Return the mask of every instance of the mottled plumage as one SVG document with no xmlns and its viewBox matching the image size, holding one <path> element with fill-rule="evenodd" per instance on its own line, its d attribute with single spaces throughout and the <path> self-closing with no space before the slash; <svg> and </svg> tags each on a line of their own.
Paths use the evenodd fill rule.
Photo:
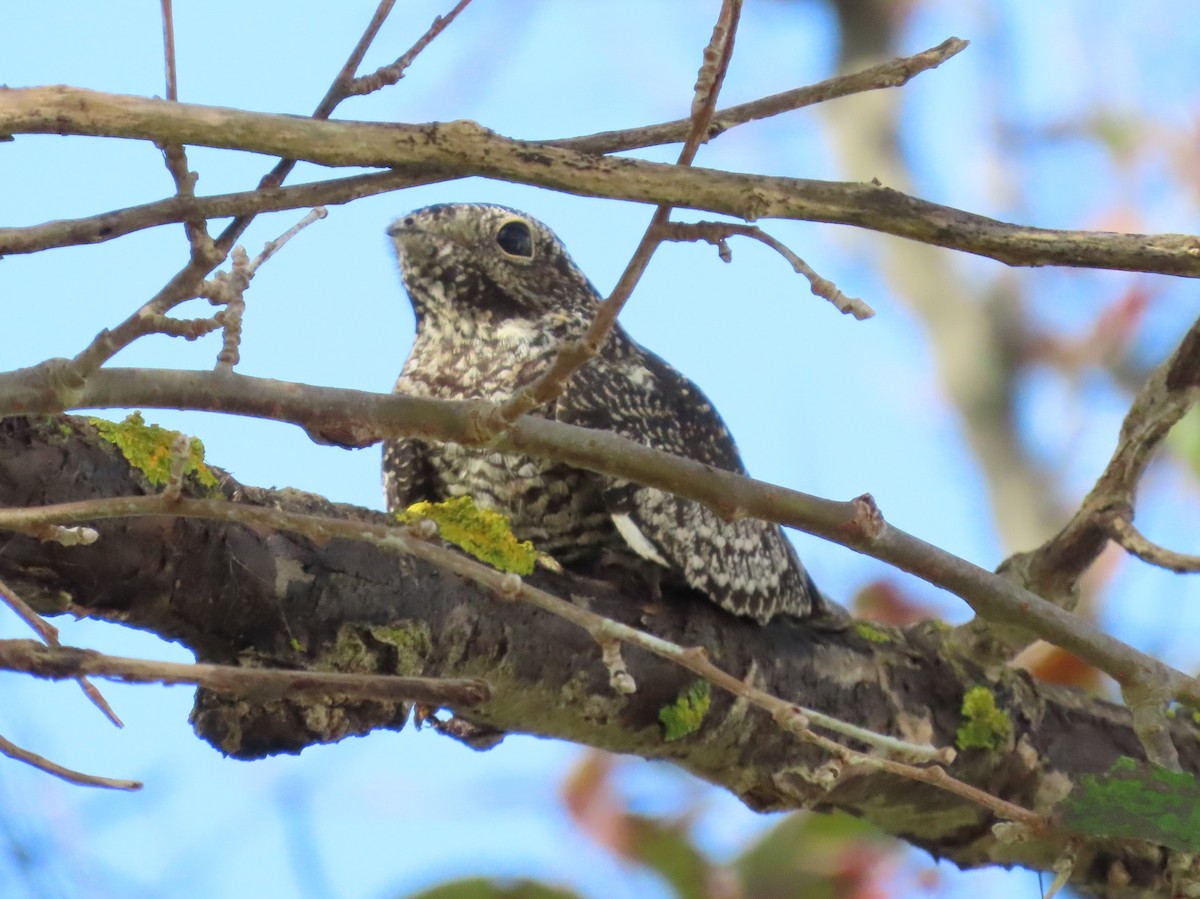
<svg viewBox="0 0 1200 899">
<path fill-rule="evenodd" d="M 385 444 L 384 479 L 389 509 L 402 509 L 414 502 L 467 495 L 510 516 L 515 533 L 570 568 L 589 569 L 613 563 L 639 572 L 654 581 L 692 587 L 729 611 L 765 622 L 779 613 L 804 618 L 823 610 L 822 599 L 778 526 L 754 520 L 724 521 L 700 504 L 651 488 L 536 458 L 403 438 Z M 537 376 L 553 357 L 558 343 L 583 335 L 601 298 L 548 227 L 520 212 L 491 205 L 449 204 L 420 209 L 395 222 L 388 232 L 395 242 L 404 282 L 416 314 L 417 337 L 395 389 L 410 395 L 450 399 L 502 399 Z M 661 359 L 638 345 L 618 326 L 599 354 L 575 374 L 558 400 L 532 413 L 583 426 L 611 431 L 640 443 L 738 473 L 745 472 L 731 436 L 701 390 Z"/>
</svg>

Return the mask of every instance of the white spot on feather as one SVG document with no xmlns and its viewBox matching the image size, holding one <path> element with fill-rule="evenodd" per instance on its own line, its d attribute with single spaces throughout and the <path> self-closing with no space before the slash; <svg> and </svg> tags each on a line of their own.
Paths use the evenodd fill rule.
<svg viewBox="0 0 1200 899">
<path fill-rule="evenodd" d="M 639 556 L 664 567 L 670 567 L 669 563 L 664 559 L 653 544 L 642 532 L 627 513 L 611 514 L 612 520 L 621 536 L 632 550 Z"/>
<path fill-rule="evenodd" d="M 514 344 L 518 347 L 524 347 L 531 343 L 536 335 L 535 323 L 527 320 L 512 318 L 504 322 L 496 331 L 496 336 L 510 345 Z"/>
</svg>

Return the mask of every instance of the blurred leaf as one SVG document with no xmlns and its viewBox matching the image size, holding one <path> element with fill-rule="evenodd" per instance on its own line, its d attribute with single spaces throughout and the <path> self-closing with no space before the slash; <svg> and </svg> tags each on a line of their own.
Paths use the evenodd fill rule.
<svg viewBox="0 0 1200 899">
<path fill-rule="evenodd" d="M 562 788 L 563 800 L 569 815 L 583 832 L 599 845 L 622 858 L 628 857 L 631 837 L 627 809 L 610 782 L 614 757 L 607 753 L 593 750 L 586 753 L 565 778 Z"/>
<path fill-rule="evenodd" d="M 643 816 L 630 816 L 633 839 L 631 846 L 633 857 L 646 866 L 659 873 L 673 888 L 680 899 L 710 899 L 712 894 L 708 886 L 715 880 L 717 869 L 693 844 L 689 831 L 689 823 L 685 821 L 660 820 Z"/>
<path fill-rule="evenodd" d="M 924 604 L 912 600 L 896 583 L 889 579 L 880 579 L 867 584 L 853 597 L 852 607 L 856 617 L 892 626 L 903 627 L 924 620 L 937 617 L 935 610 Z"/>
<path fill-rule="evenodd" d="M 580 894 L 573 891 L 525 879 L 499 881 L 482 878 L 468 878 L 440 885 L 425 891 L 409 895 L 406 899 L 581 899 Z"/>
<path fill-rule="evenodd" d="M 607 753 L 595 751 L 586 754 L 567 777 L 562 788 L 564 802 L 570 815 L 584 833 L 600 845 L 627 862 L 640 864 L 658 873 L 670 884 L 681 899 L 709 899 L 714 894 L 708 889 L 722 869 L 715 866 L 695 847 L 691 838 L 689 817 L 660 819 L 633 814 L 627 808 L 611 782 L 615 758 Z"/>
<path fill-rule="evenodd" d="M 789 815 L 732 863 L 742 885 L 744 895 L 756 899 L 844 899 L 880 895 L 879 880 L 890 873 L 903 844 L 882 834 L 873 826 L 844 814 L 822 814 L 797 813 Z"/>
<path fill-rule="evenodd" d="M 1123 757 L 1105 775 L 1085 775 L 1058 807 L 1058 816 L 1067 828 L 1088 835 L 1146 840 L 1186 852 L 1200 852 L 1200 785 L 1193 774 L 1178 773 Z"/>
<path fill-rule="evenodd" d="M 1100 672 L 1077 656 L 1059 647 L 1039 641 L 1021 655 L 1019 665 L 1041 681 L 1092 691 L 1098 690 L 1101 684 Z"/>
<path fill-rule="evenodd" d="M 1167 438 L 1167 443 L 1187 464 L 1194 475 L 1200 476 L 1200 408 L 1193 406 L 1171 430 Z"/>
</svg>

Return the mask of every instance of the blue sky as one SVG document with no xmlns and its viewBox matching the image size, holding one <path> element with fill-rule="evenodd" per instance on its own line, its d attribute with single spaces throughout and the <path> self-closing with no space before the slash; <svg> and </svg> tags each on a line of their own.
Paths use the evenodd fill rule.
<svg viewBox="0 0 1200 899">
<path fill-rule="evenodd" d="M 69 766 L 148 782 L 134 797 L 71 788 L 15 764 L 0 765 L 0 805 L 23 841 L 55 848 L 54 872 L 26 875 L 0 858 L 0 893 L 12 896 L 145 896 L 278 895 L 347 899 L 394 895 L 461 873 L 544 875 L 603 897 L 654 895 L 659 888 L 574 835 L 557 800 L 558 778 L 578 755 L 575 747 L 522 737 L 481 755 L 429 734 L 379 734 L 252 765 L 226 760 L 194 738 L 186 721 L 192 698 L 185 688 L 104 687 L 128 727 L 118 733 L 81 700 L 76 688 L 1 675 L 0 733 Z M 959 425 L 939 386 L 922 329 L 877 269 L 881 237 L 829 226 L 784 222 L 765 224 L 823 274 L 876 307 L 877 319 L 859 324 L 816 299 L 783 260 L 761 246 L 735 242 L 730 266 L 704 245 L 663 247 L 622 316 L 628 331 L 701 384 L 725 417 L 756 477 L 837 499 L 871 491 L 893 523 L 988 567 L 1005 555 Z M 1010 152 L 1004 143 L 1022 128 L 1050 127 L 1097 103 L 1170 129 L 1195 121 L 1200 36 L 1154 31 L 1178 13 L 1169 3 L 1096 4 L 923 2 L 903 42 L 912 53 L 954 34 L 974 40 L 966 54 L 904 88 L 905 143 L 924 197 L 990 215 L 1061 227 L 1093 227 L 1112 205 L 1113 161 L 1085 137 L 1067 137 L 1035 155 Z M 470 118 L 517 138 L 557 137 L 672 119 L 687 113 L 697 63 L 717 5 L 678 0 L 556 3 L 477 1 L 392 90 L 343 104 L 338 117 L 399 121 Z M 430 202 L 479 199 L 523 208 L 552 226 L 603 293 L 613 285 L 650 215 L 650 209 L 471 179 L 338 206 L 262 268 L 248 295 L 242 373 L 371 390 L 389 389 L 411 342 L 412 319 L 383 230 L 391 219 Z M 307 115 L 356 40 L 374 4 L 210 2 L 176 9 L 181 100 Z M 182 263 L 187 246 L 179 228 L 0 261 L 5 370 L 76 351 L 151 295 Z M 61 83 L 137 95 L 162 95 L 161 24 L 151 5 L 76 4 L 68 16 L 28 6 L 1 39 L 0 84 Z M 78 138 L 26 137 L 0 145 L 0 226 L 95 213 L 169 195 L 171 182 L 152 145 Z M 202 437 L 211 459 L 247 483 L 307 489 L 340 501 L 380 507 L 378 452 L 318 448 L 293 428 L 249 420 L 157 412 L 152 418 Z M 834 60 L 832 20 L 821 4 L 749 1 L 723 99 L 730 104 L 828 77 Z M 1082 411 L 1053 375 L 1028 385 L 1027 417 L 1035 446 L 1085 488 L 1106 458 L 1124 407 L 1104 384 Z M 701 151 L 698 165 L 817 178 L 870 177 L 842 171 L 817 109 L 736 130 Z M 1169 595 L 1180 635 L 1162 633 L 1160 608 L 1150 602 L 1108 613 L 1129 639 L 1185 665 L 1195 660 L 1185 626 L 1200 624 L 1200 601 L 1174 579 L 1126 566 L 1117 583 L 1142 595 Z M 1134 276 L 1047 270 L 1015 272 L 1039 320 L 1078 333 Z M 1145 230 L 1197 232 L 1196 197 L 1174 180 L 1167 159 L 1151 156 L 1133 180 Z M 795 541 L 818 582 L 835 598 L 887 573 L 881 564 L 800 534 Z M 769 822 L 715 791 L 698 826 L 705 845 L 726 857 Z M 66 641 L 128 655 L 188 659 L 178 647 L 110 625 L 60 622 Z M 1135 348 L 1153 360 L 1189 322 L 1191 283 L 1153 279 L 1164 296 Z M 191 150 L 203 194 L 247 189 L 268 165 L 251 155 Z M 219 346 L 149 338 L 117 357 L 119 365 L 210 368 Z M 449 2 L 401 2 L 366 63 L 390 62 Z M 630 763 L 621 783 L 642 810 L 678 808 L 678 780 L 651 763 Z M 1195 484 L 1167 469 L 1153 476 L 1156 491 L 1185 499 L 1148 508 L 1145 521 L 1165 527 L 1195 512 Z M 989 872 L 948 879 L 945 895 L 1034 889 L 1032 874 Z M 288 212 L 260 217 L 244 239 L 251 254 L 299 217 Z M 903 586 L 956 621 L 967 617 L 962 602 L 906 577 Z M 955 264 L 982 283 L 1000 274 L 999 264 L 964 257 Z M 0 615 L 0 636 L 26 636 L 20 626 Z M 1076 421 L 1077 439 L 1063 440 L 1064 421 Z M 295 181 L 328 174 L 302 165 Z M 642 154 L 673 159 L 674 148 Z"/>
</svg>

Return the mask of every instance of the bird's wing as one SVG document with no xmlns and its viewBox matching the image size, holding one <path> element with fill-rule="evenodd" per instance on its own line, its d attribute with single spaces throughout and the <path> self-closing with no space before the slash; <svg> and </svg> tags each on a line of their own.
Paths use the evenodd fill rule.
<svg viewBox="0 0 1200 899">
<path fill-rule="evenodd" d="M 726 521 L 705 506 L 663 491 L 615 479 L 602 492 L 617 528 L 633 552 L 665 566 L 675 576 L 731 612 L 765 621 L 780 612 L 806 618 L 816 604 L 815 589 L 778 525 L 750 519 Z M 614 432 L 636 442 L 732 472 L 745 473 L 733 440 L 717 413 L 699 388 L 660 358 L 637 346 L 627 336 L 616 332 L 603 353 L 575 373 L 557 405 L 556 418 L 570 423 Z"/>
<path fill-rule="evenodd" d="M 400 438 L 394 440 L 384 441 L 382 470 L 387 509 L 393 512 L 405 510 L 415 502 L 437 499 L 435 482 L 424 442 L 410 438 Z"/>
</svg>

